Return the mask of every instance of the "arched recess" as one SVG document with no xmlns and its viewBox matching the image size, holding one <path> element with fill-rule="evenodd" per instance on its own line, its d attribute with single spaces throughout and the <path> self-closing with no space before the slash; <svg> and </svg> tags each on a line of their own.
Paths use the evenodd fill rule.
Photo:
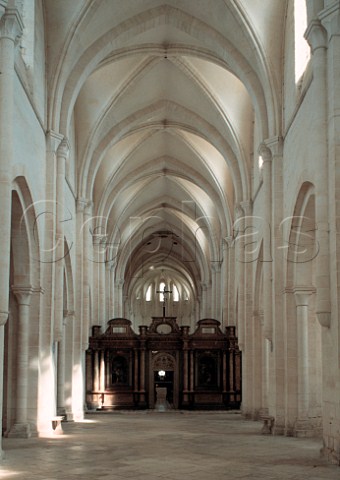
<svg viewBox="0 0 340 480">
<path fill-rule="evenodd" d="M 36 223 L 36 217 L 34 205 L 25 177 L 17 177 L 13 182 L 11 220 L 11 237 L 9 318 L 5 326 L 4 357 L 3 422 L 2 428 L 5 436 L 29 436 L 35 433 L 37 421 L 38 389 L 38 368 L 28 368 L 28 365 L 36 365 L 38 361 L 38 352 L 40 324 L 40 295 L 42 291 L 40 284 L 40 268 L 39 233 Z"/>
<path fill-rule="evenodd" d="M 309 436 L 321 433 L 322 417 L 322 372 L 321 327 L 316 317 L 315 310 L 315 259 L 318 254 L 318 244 L 316 239 L 315 206 L 315 192 L 314 185 L 306 181 L 300 188 L 292 217 L 285 220 L 288 224 L 283 226 L 283 230 L 289 232 L 286 253 L 287 283 L 286 290 L 286 334 L 287 338 L 286 351 L 286 431 L 287 435 L 304 436 Z"/>
</svg>

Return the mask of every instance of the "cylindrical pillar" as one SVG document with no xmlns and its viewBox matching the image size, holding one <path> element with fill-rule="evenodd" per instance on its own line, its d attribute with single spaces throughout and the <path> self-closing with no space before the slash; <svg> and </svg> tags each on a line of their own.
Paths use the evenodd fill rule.
<svg viewBox="0 0 340 480">
<path fill-rule="evenodd" d="M 259 154 L 261 155 L 263 162 L 262 170 L 263 178 L 263 291 L 266 292 L 264 299 L 264 326 L 263 330 L 265 338 L 272 344 L 273 329 L 272 308 L 272 269 L 271 224 L 272 192 L 272 188 L 271 184 L 272 180 L 272 152 L 264 143 L 259 146 Z"/>
<path fill-rule="evenodd" d="M 30 286 L 14 286 L 12 289 L 16 297 L 18 305 L 18 332 L 17 369 L 16 415 L 15 423 L 8 436 L 26 438 L 31 436 L 30 427 L 27 418 L 28 379 L 29 345 L 29 317 L 31 296 L 33 292 L 33 288 Z"/>
<path fill-rule="evenodd" d="M 10 260 L 11 211 L 11 169 L 13 162 L 13 138 L 14 126 L 13 122 L 14 102 L 14 74 L 15 40 L 22 34 L 23 28 L 23 23 L 17 11 L 13 9 L 8 13 L 4 14 L 6 4 L 0 5 L 0 84 L 0 203 L 1 207 L 0 212 L 0 223 L 1 227 L 0 236 L 1 251 L 0 260 L 0 383 L 0 388 L 2 391 L 3 381 L 4 341 L 4 326 L 8 318 L 9 284 Z M 2 422 L 2 395 L 0 395 L 0 425 Z M 0 435 L 0 457 L 2 456 L 1 441 Z"/>
<path fill-rule="evenodd" d="M 325 327 L 330 327 L 331 314 L 330 283 L 330 274 L 329 217 L 329 190 L 328 173 L 329 169 L 328 146 L 328 132 L 327 128 L 328 116 L 327 51 L 327 33 L 319 20 L 313 20 L 309 25 L 305 35 L 312 49 L 313 83 L 312 87 L 315 93 L 313 98 L 314 104 L 314 110 L 313 121 L 310 126 L 313 130 L 314 145 L 313 152 L 314 157 L 312 160 L 318 164 L 318 178 L 316 186 L 315 204 L 317 229 L 316 234 L 319 250 L 315 259 L 316 265 L 315 272 L 316 302 L 316 315 L 321 325 Z"/>
<path fill-rule="evenodd" d="M 65 371 L 66 349 L 66 331 L 67 313 L 68 312 L 64 313 L 62 334 L 60 339 L 58 343 L 58 352 L 57 375 L 57 415 L 65 415 L 66 411 L 65 406 Z"/>
<path fill-rule="evenodd" d="M 93 357 L 94 364 L 93 369 L 94 373 L 93 382 L 93 388 L 94 392 L 98 392 L 100 388 L 100 379 L 99 374 L 100 370 L 99 357 L 99 352 L 100 351 L 96 350 L 94 352 L 94 359 Z"/>
<path fill-rule="evenodd" d="M 63 314 L 64 302 L 63 298 L 64 292 L 64 233 L 65 211 L 65 189 L 66 161 L 69 152 L 69 148 L 67 140 L 63 139 L 57 150 L 57 168 L 56 191 L 56 243 L 55 272 L 54 297 L 54 340 L 59 342 L 62 337 L 64 329 L 63 324 L 64 319 Z"/>
<path fill-rule="evenodd" d="M 297 326 L 297 340 L 298 346 L 297 350 L 298 368 L 298 415 L 299 419 L 305 419 L 308 417 L 309 401 L 309 359 L 308 336 L 308 307 L 310 296 L 313 292 L 312 288 L 308 290 L 303 289 L 303 290 L 297 288 L 294 292 L 296 304 Z"/>
</svg>

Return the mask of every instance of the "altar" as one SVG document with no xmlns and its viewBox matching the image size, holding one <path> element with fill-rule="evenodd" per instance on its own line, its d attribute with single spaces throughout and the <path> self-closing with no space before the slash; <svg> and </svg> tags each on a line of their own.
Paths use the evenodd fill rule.
<svg viewBox="0 0 340 480">
<path fill-rule="evenodd" d="M 197 322 L 195 333 L 189 334 L 189 327 L 177 325 L 176 317 L 153 317 L 150 326 L 140 326 L 138 333 L 134 332 L 128 319 L 116 318 L 109 321 L 106 331 L 102 334 L 100 326 L 94 326 L 86 357 L 86 399 L 88 409 L 108 410 L 157 408 L 157 396 L 159 405 L 161 395 L 163 405 L 176 409 L 238 409 L 241 403 L 241 353 L 238 347 L 234 326 L 229 326 L 222 332 L 219 321 L 212 319 L 203 319 Z"/>
</svg>

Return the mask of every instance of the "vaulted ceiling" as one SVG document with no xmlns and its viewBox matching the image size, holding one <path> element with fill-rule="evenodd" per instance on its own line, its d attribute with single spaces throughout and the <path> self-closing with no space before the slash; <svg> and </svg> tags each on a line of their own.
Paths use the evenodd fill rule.
<svg viewBox="0 0 340 480">
<path fill-rule="evenodd" d="M 230 234 L 236 204 L 251 198 L 251 180 L 254 157 L 254 134 L 261 140 L 277 134 L 280 129 L 279 104 L 280 100 L 281 52 L 286 4 L 286 0 L 210 0 L 47 0 L 45 4 L 48 41 L 48 82 L 51 99 L 49 114 L 49 127 L 67 136 L 75 129 L 76 147 L 77 195 L 93 201 L 93 215 L 101 217 L 113 248 L 106 260 L 115 259 L 116 278 L 125 281 L 127 290 L 131 284 L 131 278 L 141 271 L 146 275 L 154 275 L 155 269 L 167 268 L 190 281 L 194 289 L 210 280 L 211 262 L 221 262 L 223 238 Z"/>
</svg>

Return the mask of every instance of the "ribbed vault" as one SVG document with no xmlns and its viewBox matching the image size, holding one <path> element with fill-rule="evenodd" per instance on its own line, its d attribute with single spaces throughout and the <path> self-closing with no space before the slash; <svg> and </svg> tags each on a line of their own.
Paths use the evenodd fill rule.
<svg viewBox="0 0 340 480">
<path fill-rule="evenodd" d="M 254 1 L 216 0 L 207 9 L 207 2 L 199 0 L 177 1 L 148 0 L 123 2 L 114 0 L 63 2 L 63 9 L 58 9 L 52 0 L 47 0 L 46 16 L 55 29 L 48 33 L 48 42 L 52 45 L 49 81 L 53 94 L 48 117 L 51 128 L 76 139 L 77 151 L 76 159 L 77 196 L 91 202 L 95 232 L 101 230 L 106 239 L 105 260 L 114 268 L 114 279 L 122 285 L 126 296 L 141 289 L 143 281 L 149 282 L 167 268 L 177 280 L 181 278 L 194 295 L 199 296 L 201 285 L 210 285 L 212 277 L 212 265 L 223 261 L 223 238 L 232 234 L 235 206 L 251 199 L 251 177 L 257 159 L 253 152 L 255 143 L 276 134 L 280 127 L 276 74 L 282 67 L 277 63 L 279 42 L 272 42 L 273 36 L 281 33 L 285 2 L 269 0 Z"/>
</svg>

